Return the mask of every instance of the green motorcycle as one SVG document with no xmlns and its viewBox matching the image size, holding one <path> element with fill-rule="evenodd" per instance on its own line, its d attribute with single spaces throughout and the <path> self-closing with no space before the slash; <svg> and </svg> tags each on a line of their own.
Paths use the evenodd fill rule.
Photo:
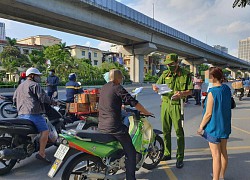
<svg viewBox="0 0 250 180">
<path fill-rule="evenodd" d="M 59 170 L 65 160 L 65 156 L 77 152 L 74 158 L 69 161 L 64 170 L 61 178 L 62 180 L 75 179 L 125 179 L 125 157 L 121 144 L 110 134 L 106 134 L 96 131 L 83 131 L 70 130 L 62 132 L 64 134 L 60 134 L 61 138 L 61 143 L 55 154 L 56 159 L 49 172 L 48 176 L 52 178 Z M 142 167 L 149 170 L 155 168 L 160 162 L 164 153 L 164 143 L 162 139 L 159 135 L 163 133 L 159 130 L 153 129 L 146 116 L 141 114 L 138 110 L 130 109 L 131 115 L 129 118 L 130 125 L 129 126 L 129 132 L 133 143 L 137 152 L 136 159 L 137 164 L 136 168 L 139 169 Z M 119 170 L 124 170 L 121 174 Z"/>
</svg>

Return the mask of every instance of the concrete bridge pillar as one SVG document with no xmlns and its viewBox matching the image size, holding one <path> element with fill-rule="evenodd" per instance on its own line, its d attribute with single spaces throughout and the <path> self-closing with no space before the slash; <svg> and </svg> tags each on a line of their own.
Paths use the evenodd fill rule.
<svg viewBox="0 0 250 180">
<path fill-rule="evenodd" d="M 143 43 L 141 44 L 125 46 L 121 47 L 119 51 L 124 55 L 132 55 L 130 59 L 130 80 L 134 82 L 137 82 L 142 83 L 144 79 L 144 55 L 146 55 L 157 50 L 157 48 L 154 44 L 150 43 Z"/>
<path fill-rule="evenodd" d="M 184 60 L 186 59 L 182 60 L 182 64 L 183 63 L 190 66 L 190 72 L 192 72 L 194 74 L 198 73 L 198 65 L 202 64 L 203 62 L 199 60 L 193 61 L 195 60 Z"/>
<path fill-rule="evenodd" d="M 139 82 L 142 83 L 144 78 L 144 55 L 133 55 L 135 56 L 131 56 L 130 61 L 130 77 L 131 81 L 135 82 Z"/>
<path fill-rule="evenodd" d="M 225 69 L 228 70 L 231 72 L 231 77 L 235 79 L 236 79 L 236 77 L 238 69 L 228 68 Z"/>
</svg>

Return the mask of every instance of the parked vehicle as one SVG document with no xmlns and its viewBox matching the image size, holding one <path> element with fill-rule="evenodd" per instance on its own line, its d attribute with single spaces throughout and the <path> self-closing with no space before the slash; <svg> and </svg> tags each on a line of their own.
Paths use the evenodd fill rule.
<svg viewBox="0 0 250 180">
<path fill-rule="evenodd" d="M 18 118 L 8 118 L 4 119 L 0 119 L 0 175 L 3 175 L 9 173 L 16 163 L 20 161 L 31 156 L 31 155 L 39 150 L 39 135 L 37 129 L 31 121 Z M 49 105 L 45 105 L 46 113 L 44 116 L 46 118 L 50 133 L 49 132 L 50 142 L 46 145 L 49 147 L 56 144 L 58 135 L 65 128 L 61 114 Z"/>
<path fill-rule="evenodd" d="M 16 108 L 13 104 L 13 95 L 0 95 L 0 98 L 2 101 L 0 105 L 0 115 L 4 118 L 14 118 L 18 116 L 16 109 Z"/>
<path fill-rule="evenodd" d="M 118 177 L 125 180 L 125 173 L 119 174 L 116 173 L 120 170 L 126 171 L 125 166 L 125 155 L 120 144 L 111 134 L 107 134 L 96 131 L 84 131 L 71 130 L 67 131 L 63 131 L 63 134 L 60 134 L 61 138 L 61 143 L 55 154 L 56 159 L 48 174 L 49 177 L 54 177 L 62 165 L 68 157 L 64 158 L 67 154 L 71 154 L 74 151 L 78 152 L 76 156 L 68 162 L 62 174 L 61 180 L 76 179 L 117 179 Z M 159 136 L 162 132 L 153 128 L 147 118 L 149 116 L 142 115 L 138 110 L 131 109 L 132 116 L 129 117 L 130 124 L 129 131 L 133 143 L 137 152 L 137 169 L 143 167 L 149 170 L 155 168 L 160 162 L 164 153 L 164 143 L 161 137 Z"/>
</svg>

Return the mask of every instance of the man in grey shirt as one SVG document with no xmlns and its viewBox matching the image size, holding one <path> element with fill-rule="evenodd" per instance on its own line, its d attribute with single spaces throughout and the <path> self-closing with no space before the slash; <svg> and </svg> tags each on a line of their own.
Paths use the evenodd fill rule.
<svg viewBox="0 0 250 180">
<path fill-rule="evenodd" d="M 46 158 L 45 152 L 45 148 L 48 140 L 49 131 L 45 120 L 43 116 L 41 115 L 46 112 L 45 111 L 44 103 L 50 104 L 53 102 L 50 98 L 41 87 L 39 83 L 41 82 L 41 77 L 42 73 L 40 73 L 38 69 L 34 68 L 29 68 L 26 72 L 27 80 L 18 86 L 18 87 L 14 93 L 13 100 L 13 101 L 16 102 L 19 118 L 27 119 L 33 122 L 37 129 L 40 134 L 41 132 L 40 141 L 40 147 L 39 152 L 36 156 L 36 158 L 45 162 L 50 163 L 52 162 L 50 160 Z"/>
</svg>

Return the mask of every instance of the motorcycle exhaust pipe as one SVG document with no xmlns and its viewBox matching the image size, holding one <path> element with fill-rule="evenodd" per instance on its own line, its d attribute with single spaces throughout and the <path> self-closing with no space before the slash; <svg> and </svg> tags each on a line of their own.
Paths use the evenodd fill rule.
<svg viewBox="0 0 250 180">
<path fill-rule="evenodd" d="M 14 149 L 6 148 L 8 149 L 1 150 L 0 153 L 0 159 L 10 160 L 11 159 L 24 159 L 26 158 L 26 154 L 24 150 L 19 148 L 20 149 Z"/>
</svg>

